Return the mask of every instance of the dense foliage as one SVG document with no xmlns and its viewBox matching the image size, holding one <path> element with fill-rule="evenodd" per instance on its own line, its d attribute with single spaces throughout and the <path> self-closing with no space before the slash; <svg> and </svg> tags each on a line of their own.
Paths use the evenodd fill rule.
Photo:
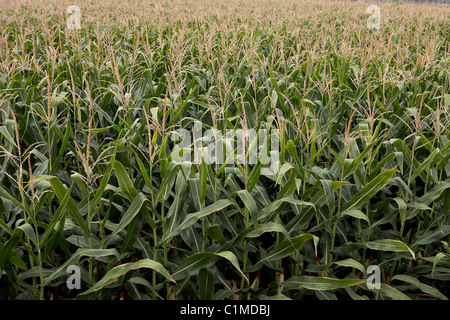
<svg viewBox="0 0 450 320">
<path fill-rule="evenodd" d="M 450 6 L 446 4 L 423 4 L 381 3 L 381 30 L 367 29 L 367 2 L 270 0 L 245 1 L 191 0 L 77 1 L 81 11 L 81 30 L 67 28 L 69 1 L 13 1 L 0 5 L 0 299 L 352 299 L 445 299 L 450 296 L 450 216 Z M 194 121 L 201 121 L 204 130 L 278 129 L 280 145 L 276 173 L 261 174 L 265 165 L 260 163 L 181 163 L 174 161 L 175 129 L 193 130 Z M 81 267 L 81 290 L 67 289 L 66 282 L 69 265 Z M 380 267 L 381 289 L 368 289 L 366 267 Z M 201 146 L 211 143 L 197 139 Z M 249 146 L 247 156 L 255 151 Z"/>
</svg>

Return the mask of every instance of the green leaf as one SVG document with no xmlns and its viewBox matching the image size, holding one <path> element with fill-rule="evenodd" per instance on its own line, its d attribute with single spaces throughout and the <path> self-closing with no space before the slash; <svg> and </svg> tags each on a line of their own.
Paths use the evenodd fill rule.
<svg viewBox="0 0 450 320">
<path fill-rule="evenodd" d="M 280 223 L 270 222 L 268 222 L 264 224 L 260 226 L 259 226 L 257 230 L 251 230 L 248 234 L 247 232 L 246 237 L 250 238 L 254 238 L 258 237 L 262 234 L 268 232 L 276 232 L 283 233 L 286 238 L 290 238 L 288 233 L 284 226 Z"/>
<path fill-rule="evenodd" d="M 121 191 L 124 192 L 125 195 L 129 201 L 133 201 L 134 197 L 136 197 L 138 192 L 137 191 L 128 175 L 125 170 L 125 169 L 121 163 L 117 161 L 114 161 L 114 167 Z"/>
<path fill-rule="evenodd" d="M 25 210 L 25 209 L 21 203 L 12 196 L 10 195 L 8 191 L 1 186 L 0 187 L 0 195 L 1 195 L 6 198 L 12 202 L 17 206 L 23 210 Z"/>
<path fill-rule="evenodd" d="M 345 215 L 353 217 L 357 219 L 361 219 L 367 221 L 369 224 L 370 222 L 370 221 L 366 214 L 365 215 L 362 211 L 354 209 L 347 209 L 349 210 L 345 210 L 339 214 L 343 216 Z"/>
<path fill-rule="evenodd" d="M 391 280 L 391 281 L 396 280 L 398 280 L 412 284 L 419 288 L 421 291 L 434 296 L 442 300 L 448 300 L 448 298 L 443 295 L 440 291 L 428 285 L 422 283 L 417 279 L 407 275 L 395 275 Z"/>
<path fill-rule="evenodd" d="M 436 242 L 450 234 L 450 225 L 441 225 L 441 227 L 436 229 L 437 230 L 428 230 L 424 233 L 420 235 L 416 238 L 416 240 L 412 245 L 413 248 L 417 248 L 419 246 L 430 244 Z"/>
<path fill-rule="evenodd" d="M 54 214 L 46 230 L 42 236 L 40 241 L 41 245 L 45 245 L 46 241 L 50 235 L 51 236 L 55 231 L 54 228 L 56 224 L 60 221 L 60 218 L 66 209 L 66 207 L 70 198 L 70 194 L 72 190 L 73 184 L 67 191 L 58 208 Z"/>
<path fill-rule="evenodd" d="M 113 255 L 119 259 L 119 254 L 116 249 L 78 249 L 67 261 L 54 271 L 52 275 L 48 277 L 44 280 L 44 285 L 48 285 L 52 281 L 63 275 L 67 273 L 67 269 L 70 265 L 74 265 L 78 264 L 79 260 L 82 256 L 97 257 L 101 257 Z"/>
<path fill-rule="evenodd" d="M 63 138 L 61 148 L 60 146 L 60 151 L 54 161 L 51 167 L 51 169 L 49 173 L 52 176 L 58 167 L 58 164 L 61 160 L 62 156 L 63 156 L 70 137 L 70 133 L 72 132 L 71 123 L 70 113 L 68 113 L 68 117 L 66 123 L 67 123 L 66 128 L 66 130 Z"/>
<path fill-rule="evenodd" d="M 217 253 L 203 252 L 192 255 L 183 261 L 177 271 L 172 275 L 175 280 L 179 280 L 185 277 L 193 274 L 201 268 L 205 268 L 219 257 L 224 258 L 231 262 L 234 267 L 245 277 L 245 276 L 239 266 L 238 261 L 236 257 L 232 252 L 228 251 L 224 251 Z"/>
<path fill-rule="evenodd" d="M 96 191 L 95 194 L 94 198 L 90 205 L 90 210 L 91 214 L 93 214 L 99 202 L 100 202 L 110 178 L 113 168 L 115 160 L 116 153 L 118 145 L 116 145 L 114 151 L 107 168 L 106 169 L 99 186 Z"/>
<path fill-rule="evenodd" d="M 200 182 L 200 202 L 203 207 L 205 203 L 206 192 L 207 188 L 207 166 L 203 158 L 202 159 L 201 167 Z"/>
<path fill-rule="evenodd" d="M 143 194 L 142 193 L 138 193 L 132 202 L 130 206 L 122 218 L 114 231 L 112 232 L 111 237 L 115 235 L 125 228 L 134 218 L 139 212 L 141 210 L 142 206 L 145 201 L 148 201 L 147 197 Z"/>
<path fill-rule="evenodd" d="M 336 264 L 340 266 L 349 267 L 354 268 L 364 273 L 366 272 L 364 266 L 360 263 L 351 258 L 343 260 L 334 262 Z"/>
<path fill-rule="evenodd" d="M 310 206 L 315 209 L 315 205 L 311 202 L 307 202 L 291 198 L 287 197 L 289 198 L 283 198 L 274 201 L 267 206 L 261 210 L 258 216 L 258 220 L 262 220 L 262 219 L 266 218 L 266 222 L 272 220 L 272 217 L 276 214 L 276 210 L 284 203 L 290 203 L 296 205 L 306 206 Z"/>
<path fill-rule="evenodd" d="M 215 225 L 208 226 L 206 232 L 210 238 L 222 244 L 226 242 L 226 240 L 219 225 L 217 224 L 213 224 Z"/>
<path fill-rule="evenodd" d="M 36 248 L 38 247 L 37 242 L 36 234 L 35 231 L 31 225 L 27 223 L 24 224 L 17 227 L 16 228 L 22 229 L 27 237 L 29 239 L 30 239 Z"/>
<path fill-rule="evenodd" d="M 410 252 L 410 253 L 415 261 L 415 255 L 413 251 L 404 243 L 402 241 L 389 239 L 384 239 L 380 240 L 372 241 L 365 243 L 366 247 L 373 250 L 389 251 L 398 252 Z"/>
<path fill-rule="evenodd" d="M 350 198 L 348 202 L 342 207 L 342 211 L 343 211 L 355 208 L 358 209 L 362 207 L 366 203 L 389 181 L 396 171 L 396 167 L 390 170 L 385 171 L 380 174 L 371 181 L 358 192 Z"/>
<path fill-rule="evenodd" d="M 67 201 L 66 209 L 71 217 L 83 231 L 85 235 L 90 235 L 90 231 L 88 227 L 86 222 L 83 217 L 80 213 L 78 207 L 73 199 L 69 194 L 69 198 Z M 64 201 L 67 191 L 61 182 L 58 177 L 52 177 L 49 181 L 53 190 L 60 201 Z"/>
<path fill-rule="evenodd" d="M 213 204 L 204 208 L 198 212 L 187 215 L 184 221 L 179 225 L 172 230 L 164 239 L 160 240 L 159 245 L 167 241 L 173 237 L 177 235 L 182 231 L 194 225 L 199 219 L 208 215 L 212 213 L 223 209 L 230 205 L 235 205 L 235 202 L 230 200 L 225 199 L 221 199 Z"/>
<path fill-rule="evenodd" d="M 172 274 L 173 279 L 177 281 L 182 279 L 193 274 L 200 269 L 206 267 L 218 257 L 214 253 L 204 252 L 200 253 L 194 254 L 183 260 L 176 272 Z"/>
<path fill-rule="evenodd" d="M 3 272 L 12 261 L 14 247 L 15 249 L 17 245 L 20 240 L 21 237 L 23 232 L 21 228 L 15 228 L 11 237 L 4 245 L 0 250 L 0 270 Z"/>
<path fill-rule="evenodd" d="M 97 291 L 114 282 L 123 275 L 131 270 L 135 270 L 143 268 L 147 268 L 156 271 L 164 276 L 168 280 L 174 282 L 175 281 L 161 264 L 150 259 L 143 259 L 136 262 L 123 264 L 115 267 L 108 271 L 105 276 L 92 287 L 86 291 L 80 294 L 80 299 L 83 295 L 87 295 Z"/>
<path fill-rule="evenodd" d="M 381 295 L 389 297 L 393 299 L 394 300 L 410 300 L 412 299 L 400 291 L 384 283 L 381 283 L 379 292 Z"/>
<path fill-rule="evenodd" d="M 255 226 L 255 228 L 258 228 L 258 209 L 256 203 L 248 191 L 244 189 L 244 190 L 237 191 L 236 194 L 240 197 L 243 202 L 245 206 L 249 211 L 252 218 L 252 221 Z"/>
<path fill-rule="evenodd" d="M 235 255 L 230 251 L 221 251 L 223 252 L 216 253 L 216 255 L 224 258 L 231 262 L 231 263 L 241 275 L 245 278 L 247 282 L 249 282 L 248 278 L 245 275 L 240 268 L 239 265 L 238 261 Z"/>
<path fill-rule="evenodd" d="M 350 287 L 367 282 L 363 279 L 337 279 L 325 277 L 319 277 L 303 276 L 297 277 L 293 276 L 281 284 L 288 289 L 293 289 L 304 288 L 312 290 L 334 290 L 342 288 Z"/>
<path fill-rule="evenodd" d="M 199 287 L 198 288 L 199 296 L 200 300 L 211 300 L 213 296 L 214 292 L 214 273 L 211 269 L 203 268 L 202 268 L 199 273 L 198 280 Z"/>
<path fill-rule="evenodd" d="M 298 251 L 303 245 L 307 240 L 314 240 L 315 243 L 317 243 L 318 239 L 316 236 L 309 234 L 303 234 L 296 237 L 290 239 L 286 239 L 269 252 L 266 256 L 258 261 L 255 265 L 248 268 L 247 271 L 252 272 L 259 270 L 262 265 L 263 264 L 268 261 L 273 261 L 281 259 L 288 256 L 293 253 Z"/>
<path fill-rule="evenodd" d="M 434 274 L 435 268 L 440 259 L 446 256 L 444 253 L 438 252 L 440 253 L 437 253 L 435 257 L 434 256 L 432 271 L 432 275 Z"/>
<path fill-rule="evenodd" d="M 138 192 L 132 182 L 121 163 L 117 161 L 114 161 L 114 168 L 119 183 L 120 189 L 125 195 L 129 201 L 133 203 L 133 202 L 138 195 Z M 146 207 L 142 207 L 142 203 L 141 202 L 142 211 L 141 209 L 142 216 L 149 224 L 152 228 L 156 228 L 155 223 L 151 217 Z M 127 240 L 130 241 L 128 245 L 123 246 L 124 250 L 126 251 L 128 247 L 132 246 L 136 238 L 130 234 L 127 234 Z M 138 204 L 143 199 L 139 199 L 136 204 Z M 133 225 L 135 225 L 138 221 L 134 221 Z"/>
<path fill-rule="evenodd" d="M 450 188 L 450 182 L 444 181 L 443 181 L 439 183 L 432 189 L 427 191 L 418 201 L 419 202 L 426 205 L 427 206 L 431 204 L 434 201 L 439 198 L 446 189 Z"/>
<path fill-rule="evenodd" d="M 292 300 L 292 299 L 282 294 L 278 293 L 278 294 L 272 296 L 268 296 L 263 294 L 260 294 L 256 297 L 261 300 Z"/>
<path fill-rule="evenodd" d="M 434 159 L 439 152 L 440 154 L 440 150 L 441 149 L 437 148 L 433 150 L 433 151 L 420 165 L 417 169 L 413 170 L 412 175 L 410 176 L 408 180 L 408 184 L 409 184 L 422 173 L 425 169 L 429 167 L 431 163 Z"/>
</svg>

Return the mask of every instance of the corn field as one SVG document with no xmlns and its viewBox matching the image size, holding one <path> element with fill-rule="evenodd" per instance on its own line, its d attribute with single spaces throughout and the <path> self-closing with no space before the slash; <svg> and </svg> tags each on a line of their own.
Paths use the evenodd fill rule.
<svg viewBox="0 0 450 320">
<path fill-rule="evenodd" d="M 160 0 L 38 1 L 0 1 L 0 299 L 203 300 L 449 300 L 450 288 L 450 4 L 380 2 L 380 28 L 368 28 L 370 2 L 281 0 Z M 232 151 L 211 161 L 198 155 L 211 145 Z M 190 142 L 183 149 L 178 146 L 180 129 L 189 134 Z M 79 270 L 79 288 L 70 287 L 71 270 Z M 264 143 L 262 149 L 245 133 L 254 132 Z M 230 139 L 214 139 L 231 131 L 243 133 Z M 192 152 L 197 161 L 177 161 Z M 374 289 L 369 276 L 378 275 L 379 285 Z M 243 142 L 240 152 L 228 142 Z"/>
</svg>

